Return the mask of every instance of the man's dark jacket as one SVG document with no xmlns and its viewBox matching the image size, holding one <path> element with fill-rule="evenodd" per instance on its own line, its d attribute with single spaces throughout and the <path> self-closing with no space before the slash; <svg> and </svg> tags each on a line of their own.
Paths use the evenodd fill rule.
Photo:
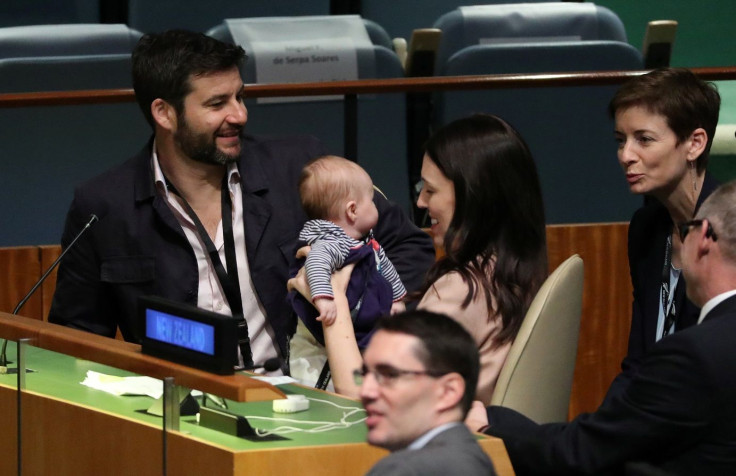
<svg viewBox="0 0 736 476">
<path fill-rule="evenodd" d="M 68 214 L 62 238 L 62 248 L 66 247 L 94 212 L 100 219 L 75 245 L 60 265 L 49 321 L 107 336 L 114 336 L 118 325 L 126 341 L 139 342 L 143 333 L 137 311 L 137 298 L 143 295 L 155 295 L 196 305 L 199 279 L 194 253 L 179 224 L 161 195 L 156 191 L 151 164 L 151 142 L 137 156 L 78 187 Z M 320 142 L 311 137 L 259 138 L 245 135 L 238 165 L 241 177 L 246 248 L 251 277 L 283 356 L 288 356 L 288 338 L 294 332 L 296 321 L 287 298 L 286 283 L 299 231 L 306 219 L 299 202 L 298 181 L 302 168 L 308 160 L 326 154 Z M 434 258 L 433 245 L 428 235 L 414 226 L 397 206 L 376 193 L 379 218 L 375 233 L 408 289 L 417 289 Z"/>
</svg>

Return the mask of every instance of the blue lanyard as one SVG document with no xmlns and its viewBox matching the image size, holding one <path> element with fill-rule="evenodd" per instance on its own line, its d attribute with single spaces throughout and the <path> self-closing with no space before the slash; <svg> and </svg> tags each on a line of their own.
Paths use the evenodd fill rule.
<svg viewBox="0 0 736 476">
<path fill-rule="evenodd" d="M 662 337 L 667 336 L 676 320 L 676 309 L 674 295 L 668 310 L 669 296 L 675 291 L 670 289 L 670 280 L 672 256 L 672 239 L 671 235 L 667 237 L 666 246 L 665 259 L 662 274 L 661 296 L 663 313 L 665 317 Z"/>
</svg>

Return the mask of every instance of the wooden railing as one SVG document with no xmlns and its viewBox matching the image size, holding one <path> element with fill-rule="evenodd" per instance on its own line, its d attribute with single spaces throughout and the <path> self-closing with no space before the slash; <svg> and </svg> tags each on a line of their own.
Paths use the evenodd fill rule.
<svg viewBox="0 0 736 476">
<path fill-rule="evenodd" d="M 599 86 L 620 84 L 631 77 L 642 74 L 647 71 L 600 71 L 588 72 L 481 75 L 436 77 L 400 78 L 308 83 L 273 84 L 248 84 L 244 86 L 245 96 L 255 98 L 333 95 L 344 95 L 344 156 L 353 160 L 358 160 L 358 94 L 419 93 L 443 91 L 586 86 Z M 0 94 L 0 108 L 26 107 L 60 105 L 107 104 L 133 102 L 135 98 L 132 89 L 102 90 Z M 692 68 L 695 73 L 707 80 L 721 80 L 736 79 L 736 67 L 706 68 Z"/>
<path fill-rule="evenodd" d="M 469 90 L 526 88 L 572 86 L 610 85 L 620 84 L 630 78 L 648 72 L 647 71 L 618 71 L 484 75 L 408 78 L 377 79 L 312 83 L 266 84 L 248 84 L 244 86 L 246 97 L 272 97 L 404 93 Z M 99 90 L 0 94 L 0 108 L 60 105 L 105 104 L 125 103 L 135 101 L 133 89 L 118 89 L 116 90 Z M 705 80 L 736 80 L 736 66 L 724 67 L 692 68 L 692 71 Z"/>
</svg>

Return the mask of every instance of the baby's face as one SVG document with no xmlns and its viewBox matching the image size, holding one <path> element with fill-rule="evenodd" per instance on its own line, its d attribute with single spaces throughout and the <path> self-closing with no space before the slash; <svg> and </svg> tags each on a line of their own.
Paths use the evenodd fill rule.
<svg viewBox="0 0 736 476">
<path fill-rule="evenodd" d="M 365 235 L 371 231 L 376 226 L 378 219 L 378 212 L 375 204 L 373 201 L 373 187 L 371 182 L 369 187 L 365 187 L 361 192 L 361 194 L 356 204 L 356 217 L 355 228 L 361 235 Z"/>
</svg>

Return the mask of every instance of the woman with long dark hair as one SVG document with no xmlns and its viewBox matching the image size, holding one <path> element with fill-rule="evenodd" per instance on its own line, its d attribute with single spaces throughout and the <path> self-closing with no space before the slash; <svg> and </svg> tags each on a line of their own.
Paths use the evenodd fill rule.
<svg viewBox="0 0 736 476">
<path fill-rule="evenodd" d="M 429 270 L 419 307 L 448 315 L 462 324 L 473 336 L 480 350 L 481 368 L 477 397 L 488 404 L 498 375 L 529 306 L 547 274 L 545 227 L 541 190 L 534 162 L 524 141 L 512 127 L 500 118 L 488 115 L 475 115 L 451 123 L 437 131 L 428 141 L 422 167 L 423 188 L 417 203 L 420 208 L 425 208 L 431 220 L 431 231 L 436 245 L 444 250 L 445 255 Z"/>
<path fill-rule="evenodd" d="M 436 246 L 445 252 L 429 272 L 417 306 L 424 309 L 444 313 L 461 323 L 473 336 L 480 352 L 481 370 L 476 397 L 489 404 L 498 375 L 530 304 L 547 275 L 545 227 L 541 190 L 534 162 L 524 141 L 510 125 L 496 116 L 478 114 L 455 121 L 438 130 L 428 141 L 422 167 L 423 188 L 416 205 L 427 210 L 431 223 L 431 232 Z M 360 389 L 353 383 L 352 371 L 361 367 L 362 360 L 356 345 L 346 301 L 338 290 L 346 288 L 348 270 L 332 278 L 338 315 L 335 325 L 323 327 L 328 358 L 336 391 L 356 397 Z M 305 285 L 294 280 L 289 284 L 308 295 Z"/>
</svg>

